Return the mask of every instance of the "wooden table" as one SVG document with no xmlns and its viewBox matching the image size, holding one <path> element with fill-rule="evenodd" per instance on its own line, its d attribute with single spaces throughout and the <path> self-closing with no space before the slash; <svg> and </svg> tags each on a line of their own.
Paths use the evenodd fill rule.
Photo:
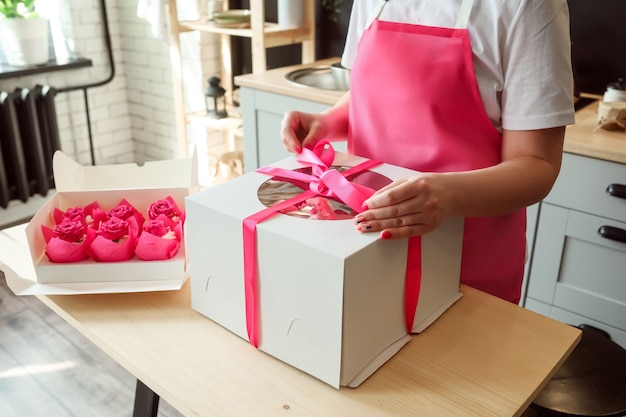
<svg viewBox="0 0 626 417">
<path fill-rule="evenodd" d="M 138 394 L 154 392 L 187 416 L 325 416 L 430 416 L 462 416 L 499 417 L 520 416 L 576 345 L 580 337 L 580 330 L 464 286 L 464 297 L 459 301 L 423 333 L 415 336 L 404 348 L 358 388 L 342 388 L 338 390 L 254 348 L 244 340 L 190 308 L 190 286 L 188 281 L 181 291 L 115 294 L 55 296 L 38 296 L 42 301 L 138 378 Z"/>
</svg>

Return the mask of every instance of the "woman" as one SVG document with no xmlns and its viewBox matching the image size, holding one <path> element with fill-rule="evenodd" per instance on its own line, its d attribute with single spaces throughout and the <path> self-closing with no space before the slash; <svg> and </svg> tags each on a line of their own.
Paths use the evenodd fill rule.
<svg viewBox="0 0 626 417">
<path fill-rule="evenodd" d="M 519 303 L 525 258 L 525 207 L 543 199 L 549 192 L 560 170 L 565 126 L 574 122 L 568 10 L 566 0 L 389 0 L 355 0 L 341 63 L 352 70 L 350 91 L 331 109 L 322 114 L 288 112 L 282 122 L 282 141 L 287 149 L 296 152 L 321 140 L 347 138 L 349 153 L 417 170 L 420 174 L 395 182 L 380 190 L 365 202 L 366 210 L 355 218 L 356 228 L 363 233 L 378 232 L 383 239 L 413 237 L 433 231 L 448 216 L 466 217 L 461 272 L 461 282 L 515 303 Z"/>
</svg>

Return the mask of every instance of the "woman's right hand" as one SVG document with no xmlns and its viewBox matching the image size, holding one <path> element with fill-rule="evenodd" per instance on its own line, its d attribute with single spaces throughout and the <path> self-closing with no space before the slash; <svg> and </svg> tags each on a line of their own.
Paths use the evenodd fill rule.
<svg viewBox="0 0 626 417">
<path fill-rule="evenodd" d="M 326 114 L 308 113 L 297 111 L 287 111 L 284 116 L 281 123 L 281 134 L 282 142 L 286 150 L 290 152 L 300 153 L 303 147 L 313 147 L 316 143 L 325 138 L 328 132 L 325 120 Z"/>
<path fill-rule="evenodd" d="M 308 113 L 297 111 L 289 111 L 285 113 L 281 123 L 281 136 L 282 142 L 286 150 L 291 152 L 300 153 L 303 147 L 312 148 L 320 141 L 324 139 L 331 141 L 342 140 L 346 140 L 348 135 L 348 120 L 350 96 L 349 90 L 340 98 L 334 106 L 320 113 Z"/>
</svg>

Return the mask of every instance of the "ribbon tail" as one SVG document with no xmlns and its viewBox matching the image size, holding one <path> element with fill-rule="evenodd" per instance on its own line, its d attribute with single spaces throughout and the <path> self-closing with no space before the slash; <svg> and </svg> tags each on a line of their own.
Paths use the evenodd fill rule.
<svg viewBox="0 0 626 417">
<path fill-rule="evenodd" d="M 244 277 L 245 302 L 246 314 L 246 324 L 248 339 L 253 346 L 258 348 L 257 295 L 258 267 L 257 263 L 256 236 L 256 227 L 257 221 L 253 219 L 248 218 L 243 220 L 243 239 Z"/>
<path fill-rule="evenodd" d="M 409 237 L 408 244 L 405 286 L 405 317 L 408 335 L 412 333 L 419 296 L 420 291 L 422 267 L 421 244 L 422 243 L 421 236 Z"/>
<path fill-rule="evenodd" d="M 361 212 L 363 209 L 363 202 L 373 194 L 375 190 L 373 190 L 361 185 L 357 186 L 349 181 L 340 173 L 336 170 L 329 170 L 323 174 L 321 178 L 323 182 L 332 192 L 336 196 L 347 205 L 357 212 Z"/>
<path fill-rule="evenodd" d="M 312 175 L 306 174 L 302 172 L 289 170 L 282 168 L 270 166 L 258 168 L 254 171 L 261 173 L 274 177 L 278 177 L 287 180 L 293 180 L 308 183 L 317 179 L 317 177 Z"/>
<path fill-rule="evenodd" d="M 350 180 L 352 175 L 358 174 L 365 170 L 369 169 L 381 164 L 381 162 L 376 160 L 367 160 L 363 162 L 346 170 L 341 173 Z"/>
<path fill-rule="evenodd" d="M 248 339 L 252 345 L 258 348 L 259 342 L 259 317 L 258 284 L 259 280 L 258 273 L 257 244 L 257 239 L 256 228 L 257 224 L 278 213 L 282 210 L 300 202 L 312 196 L 313 192 L 305 192 L 300 195 L 268 208 L 247 217 L 243 221 L 243 250 L 244 272 L 244 287 L 246 314 L 246 324 Z"/>
<path fill-rule="evenodd" d="M 297 157 L 298 162 L 313 167 L 313 172 L 318 168 L 325 170 L 329 168 L 335 159 L 335 151 L 329 141 L 325 140 L 322 140 L 314 145 L 313 149 L 303 148 L 301 153 Z"/>
</svg>

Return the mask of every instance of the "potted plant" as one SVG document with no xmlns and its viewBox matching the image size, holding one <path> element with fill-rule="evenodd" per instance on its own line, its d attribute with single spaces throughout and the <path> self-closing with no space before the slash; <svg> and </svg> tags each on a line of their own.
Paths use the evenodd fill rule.
<svg viewBox="0 0 626 417">
<path fill-rule="evenodd" d="M 343 1 L 344 0 L 322 0 L 322 6 L 330 13 L 329 16 L 330 19 L 335 22 L 338 20 L 338 17 L 341 12 L 341 8 Z"/>
<path fill-rule="evenodd" d="M 41 65 L 47 63 L 49 58 L 48 45 L 48 20 L 40 17 L 35 10 L 35 0 L 0 0 L 0 34 L 1 46 L 9 65 L 19 67 Z"/>
</svg>

